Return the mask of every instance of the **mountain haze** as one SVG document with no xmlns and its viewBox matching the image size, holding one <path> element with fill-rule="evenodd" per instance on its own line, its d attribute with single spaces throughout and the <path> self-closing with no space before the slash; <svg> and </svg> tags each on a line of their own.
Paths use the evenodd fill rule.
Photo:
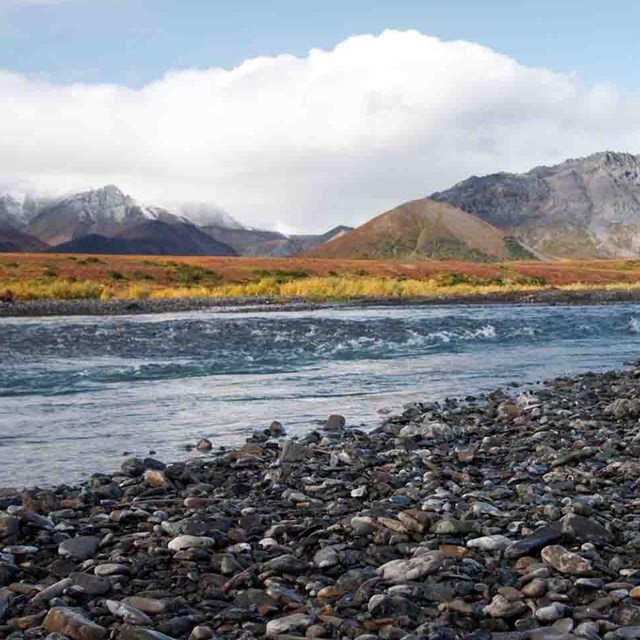
<svg viewBox="0 0 640 640">
<path fill-rule="evenodd" d="M 307 250 L 321 245 L 338 236 L 351 230 L 350 227 L 342 226 L 336 227 L 324 234 L 312 235 L 286 235 L 279 232 L 254 229 L 213 226 L 207 226 L 202 229 L 213 238 L 234 248 L 239 255 L 256 256 L 284 257 L 297 255 Z"/>
</svg>

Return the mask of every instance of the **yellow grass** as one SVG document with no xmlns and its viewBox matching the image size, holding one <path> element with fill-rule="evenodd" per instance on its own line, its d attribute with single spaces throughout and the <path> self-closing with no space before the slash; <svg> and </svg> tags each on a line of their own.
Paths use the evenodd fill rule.
<svg viewBox="0 0 640 640">
<path fill-rule="evenodd" d="M 265 278 L 256 282 L 224 284 L 212 287 L 197 286 L 193 287 L 165 287 L 136 284 L 118 286 L 91 281 L 77 282 L 56 281 L 48 283 L 31 281 L 12 283 L 10 289 L 17 300 L 56 299 L 66 300 L 75 299 L 157 299 L 199 297 L 238 298 L 264 297 L 285 298 L 299 298 L 314 301 L 346 300 L 364 298 L 389 298 L 405 299 L 427 297 L 481 295 L 500 293 L 541 291 L 552 287 L 545 285 L 535 285 L 514 283 L 442 285 L 435 280 L 420 280 L 385 278 L 369 278 L 320 277 L 303 279 L 291 282 L 279 283 L 273 279 Z M 640 282 L 599 284 L 598 289 L 628 291 L 640 289 Z M 553 287 L 565 291 L 582 291 L 595 289 L 594 285 L 577 282 Z"/>
<path fill-rule="evenodd" d="M 226 258 L 152 258 L 141 256 L 82 256 L 13 254 L 0 257 L 0 296 L 9 290 L 17 300 L 52 299 L 125 299 L 211 297 L 239 298 L 264 297 L 316 300 L 345 300 L 363 298 L 381 298 L 400 299 L 540 291 L 551 288 L 569 291 L 581 291 L 597 289 L 628 291 L 640 289 L 640 261 L 579 261 L 544 263 L 512 263 L 481 265 L 471 263 L 424 261 L 347 261 Z"/>
</svg>

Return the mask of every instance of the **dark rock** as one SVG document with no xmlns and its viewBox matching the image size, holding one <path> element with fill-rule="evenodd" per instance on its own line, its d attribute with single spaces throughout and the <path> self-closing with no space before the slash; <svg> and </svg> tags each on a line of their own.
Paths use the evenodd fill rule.
<svg viewBox="0 0 640 640">
<path fill-rule="evenodd" d="M 63 541 L 58 548 L 58 553 L 62 556 L 82 561 L 94 557 L 100 542 L 99 538 L 92 536 L 81 536 Z"/>
<path fill-rule="evenodd" d="M 541 527 L 525 538 L 516 542 L 506 549 L 506 556 L 510 558 L 518 558 L 524 556 L 533 554 L 539 551 L 544 547 L 559 541 L 562 539 L 562 531 L 560 526 L 554 524 Z"/>
</svg>

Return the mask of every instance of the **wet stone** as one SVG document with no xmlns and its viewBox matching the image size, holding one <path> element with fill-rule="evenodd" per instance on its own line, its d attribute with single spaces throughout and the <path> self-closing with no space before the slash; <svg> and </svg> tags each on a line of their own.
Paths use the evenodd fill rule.
<svg viewBox="0 0 640 640">
<path fill-rule="evenodd" d="M 346 420 L 344 416 L 336 414 L 331 414 L 327 419 L 324 425 L 324 429 L 327 431 L 338 431 L 343 430 L 346 424 Z"/>
</svg>

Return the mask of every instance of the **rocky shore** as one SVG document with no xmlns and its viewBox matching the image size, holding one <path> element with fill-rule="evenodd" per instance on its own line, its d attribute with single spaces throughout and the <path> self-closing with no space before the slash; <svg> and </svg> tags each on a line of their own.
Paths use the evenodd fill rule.
<svg viewBox="0 0 640 640">
<path fill-rule="evenodd" d="M 294 311 L 341 306 L 419 305 L 468 304 L 478 305 L 489 304 L 611 304 L 625 302 L 640 302 L 640 289 L 616 290 L 595 289 L 572 291 L 551 288 L 534 292 L 522 291 L 498 292 L 490 294 L 473 294 L 456 296 L 446 295 L 423 298 L 366 298 L 334 302 L 311 302 L 303 299 L 291 298 L 177 298 L 128 300 L 122 299 L 100 300 L 37 300 L 6 302 L 0 301 L 0 317 L 32 317 L 86 315 L 126 315 L 160 313 L 174 313 L 207 309 L 231 309 L 239 311 Z"/>
<path fill-rule="evenodd" d="M 241 449 L 208 452 L 186 462 L 165 465 L 154 459 L 127 459 L 114 475 L 95 474 L 84 486 L 0 492 L 0 639 L 139 640 L 233 638 L 306 638 L 534 640 L 572 638 L 626 640 L 640 637 L 640 369 L 636 364 L 626 371 L 555 380 L 536 390 L 510 396 L 499 390 L 485 397 L 431 404 L 413 404 L 371 433 L 352 428 L 339 416 L 330 416 L 324 428 L 298 440 L 287 439 L 279 423 L 253 435 Z"/>
</svg>

